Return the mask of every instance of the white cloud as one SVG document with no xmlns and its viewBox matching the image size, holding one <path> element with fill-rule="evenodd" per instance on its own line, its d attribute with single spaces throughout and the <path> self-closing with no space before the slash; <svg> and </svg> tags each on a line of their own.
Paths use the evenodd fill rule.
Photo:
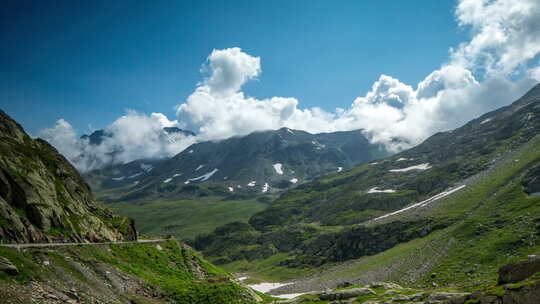
<svg viewBox="0 0 540 304">
<path fill-rule="evenodd" d="M 247 81 L 257 78 L 261 72 L 261 59 L 250 55 L 237 48 L 214 50 L 201 70 L 209 74 L 195 89 L 185 102 L 177 106 L 177 115 L 179 120 L 198 133 L 197 141 L 222 139 L 227 137 L 283 127 L 305 130 L 313 133 L 343 130 L 364 129 L 373 142 L 382 143 L 395 150 L 407 148 L 419 143 L 435 132 L 454 128 L 488 111 L 507 104 L 516 99 L 540 79 L 539 55 L 540 51 L 540 3 L 536 0 L 460 0 L 455 12 L 459 26 L 471 32 L 471 38 L 450 51 L 449 60 L 416 85 L 405 84 L 395 77 L 382 74 L 365 95 L 357 97 L 348 109 L 337 109 L 331 113 L 318 108 L 300 109 L 298 99 L 290 97 L 275 97 L 264 99 L 246 96 L 241 89 Z M 166 157 L 184 148 L 196 139 L 180 139 L 173 144 L 163 141 L 159 130 L 164 126 L 178 125 L 178 121 L 169 121 L 164 115 L 155 113 L 149 116 L 143 114 L 129 113 L 110 125 L 106 130 L 114 130 L 115 137 L 106 139 L 104 145 L 89 152 L 87 146 L 83 146 L 83 155 L 96 155 L 106 160 L 111 151 L 121 150 L 112 161 L 123 162 L 140 157 Z M 73 131 L 65 121 L 59 121 L 54 127 L 41 133 L 72 160 L 80 144 L 72 135 Z M 92 164 L 85 167 L 100 167 Z"/>
<path fill-rule="evenodd" d="M 512 74 L 528 61 L 534 58 L 540 51 L 540 3 L 536 0 L 460 0 L 456 10 L 456 16 L 460 25 L 464 27 L 470 27 L 474 35 L 470 41 L 460 44 L 458 48 L 452 52 L 452 61 L 466 68 L 475 69 L 485 69 L 487 75 L 500 74 Z"/>
<path fill-rule="evenodd" d="M 172 156 L 180 152 L 195 141 L 194 136 L 188 136 L 178 133 L 167 133 L 163 131 L 163 127 L 173 127 L 178 125 L 177 121 L 169 121 L 165 115 L 156 112 L 150 115 L 142 114 L 130 110 L 126 115 L 122 116 L 104 129 L 107 135 L 99 145 L 91 144 L 88 139 L 80 139 L 71 125 L 61 118 L 52 128 L 41 130 L 39 136 L 51 143 L 62 153 L 82 172 L 102 167 L 112 163 L 124 163 L 143 158 L 159 158 Z"/>
</svg>

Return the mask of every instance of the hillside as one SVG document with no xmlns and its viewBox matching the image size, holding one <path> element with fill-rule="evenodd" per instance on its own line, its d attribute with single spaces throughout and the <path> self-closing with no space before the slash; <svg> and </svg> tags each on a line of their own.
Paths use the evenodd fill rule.
<svg viewBox="0 0 540 304">
<path fill-rule="evenodd" d="M 262 300 L 256 293 L 242 285 L 229 274 L 207 262 L 188 246 L 173 240 L 117 242 L 123 240 L 136 240 L 137 234 L 131 219 L 115 215 L 94 201 L 88 186 L 73 167 L 45 141 L 30 138 L 19 125 L 0 110 L 0 302 L 5 303 L 240 303 L 254 303 Z"/>
<path fill-rule="evenodd" d="M 152 196 L 181 196 L 203 189 L 196 185 L 214 183 L 222 185 L 217 191 L 223 194 L 234 193 L 264 193 L 277 192 L 327 173 L 336 172 L 351 168 L 355 165 L 385 156 L 389 154 L 381 145 L 370 144 L 368 139 L 359 131 L 312 134 L 302 131 L 283 128 L 275 131 L 256 132 L 245 136 L 231 138 L 219 141 L 208 141 L 194 144 L 172 158 L 159 161 L 138 160 L 124 165 L 117 165 L 85 174 L 85 178 L 92 183 L 97 191 L 123 187 L 119 200 L 129 200 Z"/>
<path fill-rule="evenodd" d="M 261 298 L 252 291 L 240 285 L 231 275 L 208 263 L 190 248 L 175 241 L 171 240 L 152 244 L 107 245 L 86 245 L 70 247 L 40 248 L 19 250 L 0 247 L 0 259 L 8 258 L 17 271 L 4 272 L 4 260 L 0 266 L 0 293 L 2 303 L 134 303 L 138 304 L 159 303 L 251 303 L 260 302 Z"/>
<path fill-rule="evenodd" d="M 344 280 L 362 283 L 377 280 L 392 280 L 405 284 L 469 285 L 494 280 L 498 266 L 539 252 L 540 215 L 537 176 L 540 159 L 540 84 L 511 105 L 486 114 L 455 130 L 436 134 L 414 148 L 385 159 L 359 166 L 346 172 L 331 174 L 283 193 L 265 210 L 250 217 L 249 224 L 236 223 L 217 228 L 212 234 L 198 236 L 190 243 L 214 261 L 231 270 L 251 273 L 256 276 L 277 280 L 304 276 L 295 284 L 287 287 L 287 292 L 296 292 L 336 286 Z"/>
<path fill-rule="evenodd" d="M 45 242 L 78 241 L 131 240 L 136 239 L 133 220 L 115 215 L 95 202 L 88 186 L 71 164 L 50 145 L 43 140 L 30 138 L 19 125 L 0 110 L 0 240 L 4 242 Z"/>
<path fill-rule="evenodd" d="M 312 134 L 302 131 L 283 128 L 279 130 L 252 133 L 246 136 L 229 138 L 224 140 L 197 143 L 170 159 L 154 160 L 139 160 L 86 173 L 84 177 L 96 192 L 98 198 L 119 213 L 135 218 L 142 232 L 151 235 L 173 234 L 182 238 L 189 238 L 203 232 L 210 232 L 218 226 L 236 221 L 247 221 L 251 215 L 265 209 L 268 202 L 281 192 L 325 174 L 346 170 L 358 164 L 389 155 L 382 146 L 371 144 L 361 131 L 338 132 L 318 134 Z"/>
</svg>

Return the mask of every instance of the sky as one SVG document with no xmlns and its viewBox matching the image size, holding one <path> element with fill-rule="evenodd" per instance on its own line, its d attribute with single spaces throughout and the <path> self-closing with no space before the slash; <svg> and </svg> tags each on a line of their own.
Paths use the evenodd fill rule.
<svg viewBox="0 0 540 304">
<path fill-rule="evenodd" d="M 131 1 L 75 3 L 66 1 L 32 2 L 18 1 L 5 5 L 0 14 L 2 45 L 0 49 L 0 106 L 22 124 L 31 134 L 48 140 L 82 172 L 113 163 L 123 163 L 140 158 L 156 158 L 172 156 L 194 143 L 284 127 L 316 133 L 362 129 L 371 142 L 385 144 L 389 150 L 398 151 L 412 147 L 436 132 L 455 128 L 489 111 L 511 103 L 540 80 L 540 3 L 536 0 L 508 0 L 396 1 L 157 1 Z M 109 136 L 99 145 L 93 145 L 78 136 L 103 127 Z M 196 132 L 196 136 L 163 133 L 163 127 L 184 127 Z"/>
<path fill-rule="evenodd" d="M 294 96 L 307 108 L 318 106 L 329 111 L 350 106 L 355 97 L 368 91 L 380 74 L 392 74 L 407 82 L 418 82 L 445 60 L 449 46 L 456 45 L 464 34 L 456 25 L 453 13 L 454 0 L 419 1 L 413 6 L 403 1 L 306 1 L 11 1 L 3 4 L 0 19 L 0 36 L 3 42 L 0 51 L 0 106 L 33 134 L 62 118 L 68 121 L 81 133 L 105 127 L 129 109 L 145 112 L 160 112 L 172 117 L 175 113 L 174 106 L 187 98 L 197 83 L 203 80 L 199 70 L 213 49 L 240 47 L 251 55 L 261 57 L 262 72 L 256 81 L 248 83 L 245 88 L 246 94 L 263 98 L 275 96 Z"/>
</svg>

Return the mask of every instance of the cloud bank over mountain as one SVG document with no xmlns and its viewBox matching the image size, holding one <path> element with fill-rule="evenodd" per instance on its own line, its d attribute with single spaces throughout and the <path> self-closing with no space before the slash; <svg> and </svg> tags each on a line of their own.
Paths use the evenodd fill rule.
<svg viewBox="0 0 540 304">
<path fill-rule="evenodd" d="M 283 127 L 305 130 L 312 133 L 359 129 L 363 129 L 373 142 L 382 143 L 395 150 L 411 147 L 436 132 L 454 128 L 485 112 L 502 106 L 517 98 L 540 80 L 540 4 L 535 0 L 460 0 L 456 8 L 455 15 L 459 26 L 471 33 L 471 38 L 450 50 L 448 60 L 417 84 L 406 84 L 389 75 L 381 75 L 366 94 L 355 99 L 349 108 L 328 112 L 319 108 L 301 109 L 297 99 L 290 97 L 273 97 L 265 100 L 247 96 L 241 90 L 245 83 L 258 77 L 262 71 L 260 58 L 249 55 L 238 48 L 214 50 L 202 68 L 209 76 L 200 83 L 186 101 L 176 107 L 178 120 L 170 121 L 162 114 L 155 113 L 148 115 L 131 112 L 117 120 L 106 129 L 114 130 L 114 136 L 107 139 L 105 146 L 94 147 L 75 137 L 75 132 L 67 122 L 60 119 L 53 128 L 42 131 L 39 135 L 54 145 L 82 170 L 100 167 L 99 163 L 114 162 L 125 162 L 142 157 L 160 157 L 169 156 L 179 152 L 195 141 L 216 140 L 260 130 L 276 129 Z M 196 132 L 197 138 L 178 138 L 171 142 L 159 135 L 160 130 L 166 126 L 181 125 Z M 112 148 L 123 152 L 116 159 L 107 158 Z M 90 157 L 100 162 L 89 161 Z"/>
<path fill-rule="evenodd" d="M 46 139 L 54 146 L 80 170 L 84 172 L 102 167 L 109 164 L 124 163 L 143 158 L 159 158 L 172 156 L 185 149 L 196 140 L 194 136 L 187 136 L 181 133 L 168 133 L 162 128 L 178 126 L 178 120 L 171 121 L 164 115 L 160 113 L 153 113 L 149 115 L 128 111 L 127 115 L 122 116 L 103 130 L 105 134 L 99 144 L 92 144 L 89 138 L 79 138 L 71 124 L 62 119 L 58 120 L 54 126 L 40 132 L 39 137 Z"/>
</svg>

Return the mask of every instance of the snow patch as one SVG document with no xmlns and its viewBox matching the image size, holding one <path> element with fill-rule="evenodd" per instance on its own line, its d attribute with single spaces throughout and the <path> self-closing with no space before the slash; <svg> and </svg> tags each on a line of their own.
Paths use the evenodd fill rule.
<svg viewBox="0 0 540 304">
<path fill-rule="evenodd" d="M 148 164 L 141 163 L 140 166 L 140 168 L 144 171 L 148 173 L 149 172 L 153 169 L 155 168 L 152 165 Z"/>
<path fill-rule="evenodd" d="M 227 180 L 228 178 L 228 176 L 226 176 L 222 178 L 224 179 L 222 180 Z"/>
<path fill-rule="evenodd" d="M 308 292 L 303 292 L 305 293 L 297 293 L 285 294 L 275 295 L 275 297 L 286 299 L 293 299 L 299 296 L 306 294 L 308 294 Z"/>
<path fill-rule="evenodd" d="M 337 170 L 337 172 L 342 172 L 343 168 L 344 167 L 338 167 Z"/>
<path fill-rule="evenodd" d="M 446 191 L 444 191 L 432 197 L 420 202 L 414 204 L 404 208 L 388 214 L 375 218 L 374 221 L 388 217 L 405 211 L 411 209 L 418 207 L 422 207 L 427 205 L 434 201 L 438 200 L 464 188 L 467 185 L 462 185 Z"/>
<path fill-rule="evenodd" d="M 115 181 L 120 181 L 125 179 L 125 176 L 120 176 L 122 177 L 115 177 L 111 179 Z"/>
<path fill-rule="evenodd" d="M 251 182 L 247 184 L 247 186 L 252 187 L 254 187 L 256 185 L 256 181 L 251 181 Z"/>
<path fill-rule="evenodd" d="M 299 180 L 296 178 L 292 178 L 290 181 L 291 183 L 296 184 Z"/>
<path fill-rule="evenodd" d="M 283 175 L 283 171 L 282 168 L 283 168 L 281 163 L 277 163 L 273 165 L 274 168 L 277 174 L 282 175 Z"/>
<path fill-rule="evenodd" d="M 378 187 L 374 187 L 372 188 L 368 191 L 367 192 L 368 194 L 375 193 L 392 193 L 396 192 L 396 190 L 390 189 L 383 190 L 379 190 Z"/>
<path fill-rule="evenodd" d="M 322 144 L 317 141 L 311 141 L 312 144 L 315 145 L 317 150 L 319 150 L 326 147 L 326 145 Z"/>
<path fill-rule="evenodd" d="M 204 167 L 204 165 L 200 165 L 194 170 L 197 171 Z"/>
<path fill-rule="evenodd" d="M 131 179 L 139 176 L 143 174 L 145 172 L 141 172 L 137 173 L 127 177 L 129 179 Z"/>
<path fill-rule="evenodd" d="M 266 193 L 267 192 L 269 188 L 269 184 L 267 183 L 266 182 L 263 186 L 262 191 L 262 193 Z"/>
<path fill-rule="evenodd" d="M 400 161 L 406 161 L 411 160 L 413 159 L 403 158 L 403 157 L 396 160 L 397 161 L 399 162 Z"/>
<path fill-rule="evenodd" d="M 186 185 L 190 183 L 189 179 L 188 181 L 187 179 L 184 183 L 185 185 L 186 183 Z"/>
<path fill-rule="evenodd" d="M 172 181 L 172 178 L 168 178 L 164 180 L 163 183 L 168 183 Z"/>
<path fill-rule="evenodd" d="M 217 168 L 216 168 L 211 171 L 201 176 L 194 178 L 188 179 L 188 181 L 205 181 L 212 177 L 218 170 Z"/>
<path fill-rule="evenodd" d="M 173 175 L 173 178 L 177 177 L 181 175 L 180 173 L 177 173 Z"/>
<path fill-rule="evenodd" d="M 232 192 L 234 191 L 234 188 L 229 186 L 228 189 L 231 193 Z"/>
<path fill-rule="evenodd" d="M 431 167 L 429 163 L 425 163 L 401 169 L 394 169 L 388 170 L 391 172 L 405 172 L 413 170 L 426 170 L 431 168 Z"/>
<path fill-rule="evenodd" d="M 492 120 L 491 118 L 488 118 L 484 120 L 479 124 L 484 124 Z"/>
<path fill-rule="evenodd" d="M 189 150 L 188 153 L 191 154 L 195 151 L 192 150 Z"/>
<path fill-rule="evenodd" d="M 247 285 L 251 288 L 257 291 L 264 293 L 266 293 L 274 289 L 285 286 L 290 285 L 290 283 L 265 283 L 267 282 L 263 283 L 255 284 L 251 285 Z"/>
<path fill-rule="evenodd" d="M 286 127 L 287 132 L 292 133 L 290 134 L 294 134 L 295 133 L 291 130 L 287 128 Z"/>
</svg>

